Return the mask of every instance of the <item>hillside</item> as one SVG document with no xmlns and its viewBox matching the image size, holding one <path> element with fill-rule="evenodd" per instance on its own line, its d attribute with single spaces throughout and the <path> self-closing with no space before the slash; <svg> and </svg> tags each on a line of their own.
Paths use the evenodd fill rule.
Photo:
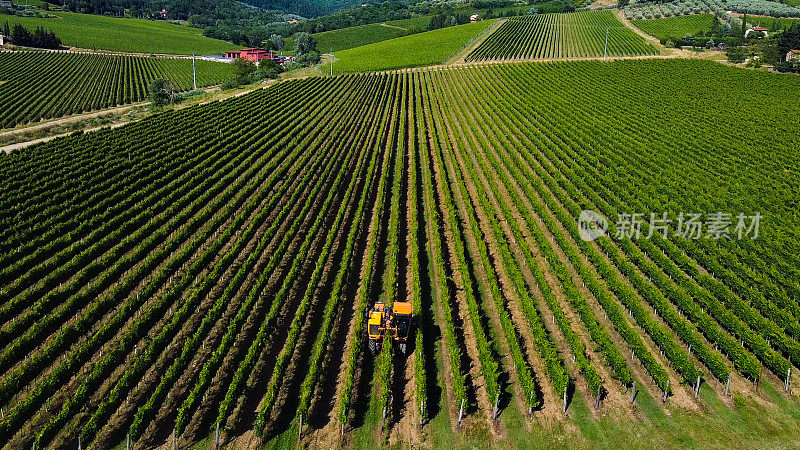
<svg viewBox="0 0 800 450">
<path fill-rule="evenodd" d="M 121 128 L 73 136 L 0 157 L 0 274 L 2 278 L 0 373 L 0 444 L 15 448 L 85 445 L 110 448 L 129 438 L 140 447 L 176 445 L 189 447 L 219 427 L 223 442 L 233 447 L 254 447 L 257 438 L 277 447 L 300 445 L 332 447 L 427 442 L 426 447 L 527 447 L 533 438 L 543 446 L 633 447 L 780 446 L 797 440 L 800 405 L 783 384 L 799 353 L 798 225 L 794 218 L 800 139 L 785 115 L 800 112 L 798 98 L 775 102 L 769 93 L 798 91 L 800 78 L 738 69 L 698 59 L 495 64 L 294 80 L 228 100 L 161 114 Z M 375 301 L 409 300 L 417 322 L 407 351 L 387 340 L 379 354 L 368 353 L 364 316 Z M 671 234 L 665 238 L 646 221 L 639 236 L 617 219 L 621 213 L 665 212 L 675 221 L 682 210 L 732 215 L 726 236 Z M 607 234 L 587 241 L 577 219 L 584 209 L 611 218 Z M 734 230 L 739 213 L 764 220 L 757 238 L 752 228 Z"/>
<path fill-rule="evenodd" d="M 475 23 L 450 27 L 387 40 L 342 51 L 335 54 L 338 59 L 334 64 L 334 71 L 338 73 L 386 70 L 437 64 L 441 63 L 460 49 L 468 42 L 490 25 L 492 21 L 482 21 Z"/>
<path fill-rule="evenodd" d="M 109 18 L 105 16 L 64 12 L 50 12 L 58 19 L 47 19 L 0 15 L 0 24 L 8 22 L 10 26 L 19 23 L 31 29 L 41 26 L 56 33 L 65 45 L 79 48 L 141 53 L 188 54 L 195 52 L 199 54 L 216 54 L 237 47 L 229 42 L 204 37 L 202 29 L 177 25 L 168 22 L 137 19 Z"/>
<path fill-rule="evenodd" d="M 649 34 L 660 39 L 677 38 L 682 38 L 687 35 L 695 35 L 701 32 L 710 32 L 713 22 L 717 20 L 713 14 L 693 14 L 695 15 L 680 16 L 646 20 L 637 20 L 633 21 L 634 25 Z"/>
<path fill-rule="evenodd" d="M 658 54 L 658 50 L 623 24 L 609 11 L 548 14 L 514 17 L 508 19 L 492 34 L 467 56 L 467 61 L 528 59 L 546 59 L 579 58 L 611 56 L 633 56 Z"/>
<path fill-rule="evenodd" d="M 68 53 L 36 52 L 1 52 L 0 60 L 0 127 L 12 127 L 18 124 L 53 118 L 148 100 L 150 82 L 155 79 L 169 79 L 178 91 L 192 90 L 192 59 L 153 58 L 149 57 Z M 233 76 L 232 65 L 206 61 L 196 61 L 198 87 L 218 84 Z M 67 77 L 57 75 L 62 71 L 69 73 Z"/>
</svg>

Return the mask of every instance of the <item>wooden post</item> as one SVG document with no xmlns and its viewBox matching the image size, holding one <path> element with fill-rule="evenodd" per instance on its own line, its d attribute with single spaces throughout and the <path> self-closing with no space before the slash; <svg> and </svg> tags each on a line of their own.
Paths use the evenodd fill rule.
<svg viewBox="0 0 800 450">
<path fill-rule="evenodd" d="M 701 380 L 700 376 L 697 377 L 697 378 L 694 395 L 695 399 L 697 399 L 699 395 L 699 392 Z"/>
<path fill-rule="evenodd" d="M 130 450 L 130 433 L 128 433 L 126 437 L 126 450 Z"/>
<path fill-rule="evenodd" d="M 82 447 L 80 435 L 78 437 L 78 450 L 82 450 Z"/>
<path fill-rule="evenodd" d="M 303 417 L 301 413 L 299 417 L 298 437 L 298 441 L 299 441 L 303 438 L 302 437 Z"/>
<path fill-rule="evenodd" d="M 632 385 L 631 396 L 630 403 L 633 404 L 635 400 L 636 392 L 636 385 L 635 380 Z"/>
<path fill-rule="evenodd" d="M 423 401 L 420 406 L 420 418 L 419 423 L 421 428 L 423 427 L 424 421 L 424 414 L 425 406 L 424 401 Z"/>
<path fill-rule="evenodd" d="M 566 387 L 564 392 L 563 399 L 563 412 L 566 413 L 567 409 L 567 391 L 568 387 Z"/>
<path fill-rule="evenodd" d="M 601 393 L 602 386 L 598 386 L 597 397 L 596 395 L 595 405 L 595 409 L 598 410 L 600 405 Z"/>
<path fill-rule="evenodd" d="M 461 428 L 463 416 L 463 414 L 465 399 L 462 399 L 462 400 L 459 413 L 458 422 L 458 428 Z"/>
<path fill-rule="evenodd" d="M 177 429 L 173 428 L 173 436 L 172 445 L 172 449 L 175 450 L 177 449 L 177 437 L 176 430 Z"/>
<path fill-rule="evenodd" d="M 217 422 L 216 425 L 215 430 L 214 449 L 216 450 L 219 446 L 220 437 L 219 432 L 219 422 Z"/>
<path fill-rule="evenodd" d="M 532 403 L 534 392 L 531 392 L 530 398 L 529 401 L 529 416 L 532 416 L 533 408 Z"/>
<path fill-rule="evenodd" d="M 725 388 L 725 396 L 728 397 L 729 395 L 729 391 L 731 379 L 731 375 L 729 374 L 728 380 L 727 380 Z"/>
<path fill-rule="evenodd" d="M 668 378 L 667 383 L 667 385 L 664 391 L 663 396 L 662 403 L 665 403 L 667 399 L 668 391 L 669 389 L 670 381 Z"/>
<path fill-rule="evenodd" d="M 499 400 L 500 393 L 498 392 L 496 396 L 496 399 L 494 404 L 492 416 L 492 420 L 496 420 L 498 412 L 498 408 Z"/>
<path fill-rule="evenodd" d="M 385 427 L 387 412 L 386 407 L 384 407 L 382 411 L 382 425 L 381 429 L 382 431 L 386 428 Z"/>
<path fill-rule="evenodd" d="M 788 392 L 789 392 L 790 382 L 791 371 L 791 367 L 787 370 L 787 374 L 785 382 L 785 391 Z"/>
</svg>

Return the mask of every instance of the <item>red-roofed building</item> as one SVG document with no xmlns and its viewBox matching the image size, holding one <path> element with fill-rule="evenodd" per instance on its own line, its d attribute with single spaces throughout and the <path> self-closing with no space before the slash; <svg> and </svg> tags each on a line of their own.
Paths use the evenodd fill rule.
<svg viewBox="0 0 800 450">
<path fill-rule="evenodd" d="M 248 48 L 240 50 L 227 52 L 222 53 L 224 57 L 231 59 L 243 58 L 255 63 L 257 63 L 264 59 L 279 59 L 273 52 L 257 48 Z"/>
<path fill-rule="evenodd" d="M 767 28 L 761 27 L 751 27 L 746 30 L 745 34 L 745 38 L 749 37 L 750 33 L 763 33 L 764 37 L 769 37 L 769 31 Z"/>
</svg>

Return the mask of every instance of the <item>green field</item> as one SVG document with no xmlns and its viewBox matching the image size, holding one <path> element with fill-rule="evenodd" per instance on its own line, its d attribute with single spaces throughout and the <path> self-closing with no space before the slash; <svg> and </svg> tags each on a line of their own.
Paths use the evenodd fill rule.
<svg viewBox="0 0 800 450">
<path fill-rule="evenodd" d="M 377 42 L 399 37 L 409 34 L 407 29 L 397 26 L 389 26 L 378 23 L 353 27 L 312 34 L 313 38 L 317 41 L 317 48 L 321 53 L 334 52 L 370 44 Z"/>
<path fill-rule="evenodd" d="M 208 435 L 219 429 L 224 448 L 347 448 L 786 449 L 800 447 L 800 409 L 797 368 L 800 358 L 800 233 L 797 212 L 800 141 L 795 119 L 800 111 L 799 76 L 746 70 L 696 58 L 479 64 L 289 80 L 233 98 L 156 114 L 122 127 L 75 134 L 0 156 L 0 443 L 5 448 L 99 448 L 160 448 L 211 448 Z M 385 336 L 380 351 L 371 352 L 365 315 L 378 300 L 391 307 L 397 298 L 411 303 L 414 319 L 406 346 Z M 608 232 L 585 238 L 584 211 L 607 217 Z"/>
<path fill-rule="evenodd" d="M 796 24 L 800 24 L 800 19 L 777 18 L 754 16 L 748 16 L 748 23 L 751 25 L 764 27 L 771 30 L 775 28 L 786 29 Z M 800 0 L 798 2 L 795 6 L 800 6 Z"/>
<path fill-rule="evenodd" d="M 22 123 L 31 122 L 141 101 L 148 98 L 149 83 L 156 78 L 170 79 L 178 91 L 192 90 L 192 59 L 158 58 L 126 55 L 88 54 L 54 52 L 0 52 L 0 127 L 10 127 Z M 196 60 L 198 87 L 217 84 L 232 76 L 232 66 L 228 64 Z"/>
<path fill-rule="evenodd" d="M 649 34 L 660 39 L 675 38 L 682 38 L 687 35 L 695 35 L 700 32 L 709 32 L 713 23 L 716 19 L 714 14 L 696 14 L 691 15 L 645 20 L 637 20 L 633 21 L 634 25 Z"/>
<path fill-rule="evenodd" d="M 334 63 L 334 71 L 338 73 L 386 70 L 437 64 L 441 63 L 460 49 L 470 40 L 490 25 L 492 21 L 481 21 L 476 23 L 457 26 L 392 39 L 339 52 L 336 56 L 340 60 Z"/>
<path fill-rule="evenodd" d="M 560 59 L 598 57 L 604 56 L 606 35 L 608 30 L 608 56 L 632 56 L 657 54 L 658 50 L 623 24 L 609 10 L 598 12 L 582 12 L 563 14 L 544 14 L 514 17 L 507 20 L 474 50 L 467 56 L 466 61 L 527 59 Z"/>
<path fill-rule="evenodd" d="M 8 22 L 11 27 L 17 22 L 29 28 L 41 26 L 54 32 L 62 41 L 64 45 L 78 48 L 143 53 L 186 54 L 215 54 L 236 48 L 233 44 L 203 36 L 201 29 L 177 25 L 167 22 L 136 19 L 111 18 L 98 15 L 91 15 L 62 12 L 50 12 L 60 19 L 47 19 L 0 15 L 0 24 Z"/>
</svg>

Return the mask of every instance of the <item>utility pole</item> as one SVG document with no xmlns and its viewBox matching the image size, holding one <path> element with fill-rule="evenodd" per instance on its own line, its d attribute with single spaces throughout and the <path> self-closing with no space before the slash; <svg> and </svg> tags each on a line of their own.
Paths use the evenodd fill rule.
<svg viewBox="0 0 800 450">
<path fill-rule="evenodd" d="M 196 72 L 195 59 L 195 52 L 192 52 L 192 60 L 193 80 L 193 90 L 197 90 Z"/>
<path fill-rule="evenodd" d="M 604 52 L 603 61 L 606 62 L 607 51 L 608 43 L 608 39 L 609 35 L 610 27 L 607 27 L 607 30 L 605 39 L 605 43 Z"/>
</svg>

